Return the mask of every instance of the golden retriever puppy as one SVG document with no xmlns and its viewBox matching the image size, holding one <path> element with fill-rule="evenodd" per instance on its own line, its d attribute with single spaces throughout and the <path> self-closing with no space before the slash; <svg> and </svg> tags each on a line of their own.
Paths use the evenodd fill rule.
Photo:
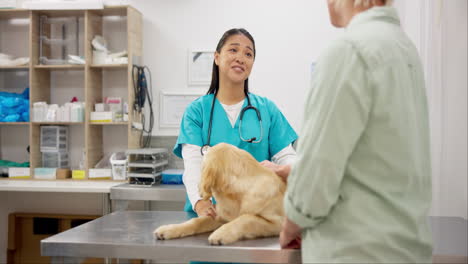
<svg viewBox="0 0 468 264">
<path fill-rule="evenodd" d="M 210 244 L 215 245 L 229 244 L 242 239 L 252 239 L 260 237 L 274 236 L 279 234 L 284 215 L 283 198 L 286 186 L 284 182 L 271 170 L 260 165 L 254 157 L 247 152 L 229 144 L 221 143 L 211 148 L 205 156 L 202 166 L 201 182 L 199 187 L 202 199 L 207 200 L 212 196 L 217 200 L 216 209 L 217 215 L 215 219 L 209 216 L 194 218 L 184 223 L 161 226 L 153 232 L 158 239 L 174 239 L 215 230 L 208 238 Z"/>
</svg>

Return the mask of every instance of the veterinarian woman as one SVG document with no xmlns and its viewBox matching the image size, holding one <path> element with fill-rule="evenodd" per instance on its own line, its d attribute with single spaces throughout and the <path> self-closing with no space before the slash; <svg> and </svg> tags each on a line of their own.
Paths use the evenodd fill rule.
<svg viewBox="0 0 468 264">
<path fill-rule="evenodd" d="M 290 164 L 297 156 L 291 144 L 297 139 L 297 135 L 283 115 L 273 102 L 263 97 L 250 93 L 248 86 L 248 79 L 254 63 L 256 52 L 254 38 L 244 29 L 235 28 L 225 32 L 217 45 L 214 60 L 211 84 L 207 94 L 197 99 L 188 106 L 182 118 L 179 137 L 174 148 L 174 154 L 184 159 L 184 170 L 183 181 L 187 191 L 188 200 L 184 209 L 189 212 L 193 209 L 199 215 L 216 216 L 215 208 L 210 201 L 202 201 L 199 195 L 198 185 L 201 177 L 201 170 L 202 156 L 210 147 L 222 142 L 236 146 L 250 153 L 259 161 L 270 160 L 278 164 Z"/>
<path fill-rule="evenodd" d="M 285 208 L 288 219 L 284 224 L 280 239 L 282 246 L 287 247 L 298 235 L 302 233 L 302 258 L 305 263 L 430 263 L 432 253 L 431 236 L 427 221 L 431 198 L 431 170 L 430 166 L 428 113 L 423 71 L 416 48 L 402 30 L 396 11 L 388 0 L 327 0 L 331 21 L 334 26 L 347 28 L 342 37 L 329 46 L 319 60 L 312 81 L 312 87 L 306 99 L 304 119 L 298 147 L 298 158 L 288 179 Z"/>
</svg>

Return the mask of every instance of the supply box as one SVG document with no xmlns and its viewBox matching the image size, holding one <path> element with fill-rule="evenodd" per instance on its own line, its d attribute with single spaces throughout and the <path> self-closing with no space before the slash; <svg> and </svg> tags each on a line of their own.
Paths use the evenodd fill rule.
<svg viewBox="0 0 468 264">
<path fill-rule="evenodd" d="M 111 169 L 105 168 L 90 168 L 88 178 L 91 179 L 110 179 L 111 177 L 112 172 Z"/>
<path fill-rule="evenodd" d="M 184 170 L 180 169 L 169 169 L 162 171 L 162 184 L 183 184 L 182 178 L 183 176 Z"/>
<path fill-rule="evenodd" d="M 11 178 L 30 178 L 30 168 L 28 167 L 11 167 L 9 168 L 8 169 L 8 177 Z"/>
<path fill-rule="evenodd" d="M 36 179 L 49 180 L 62 179 L 66 179 L 71 178 L 71 171 L 70 169 L 58 168 L 35 168 L 34 171 L 34 178 Z"/>
</svg>

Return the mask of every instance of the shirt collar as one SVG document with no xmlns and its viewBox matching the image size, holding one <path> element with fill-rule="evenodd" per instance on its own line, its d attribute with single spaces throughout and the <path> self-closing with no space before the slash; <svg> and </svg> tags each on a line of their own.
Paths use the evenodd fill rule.
<svg viewBox="0 0 468 264">
<path fill-rule="evenodd" d="M 384 21 L 398 25 L 400 25 L 400 20 L 398 16 L 397 12 L 395 8 L 390 6 L 380 6 L 374 7 L 369 9 L 354 16 L 351 20 L 346 29 L 350 29 L 360 24 L 371 21 Z"/>
</svg>

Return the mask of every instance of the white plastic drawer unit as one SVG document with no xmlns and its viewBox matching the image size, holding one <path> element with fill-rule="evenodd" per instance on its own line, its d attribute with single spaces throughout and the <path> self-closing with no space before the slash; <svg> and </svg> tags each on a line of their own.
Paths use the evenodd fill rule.
<svg viewBox="0 0 468 264">
<path fill-rule="evenodd" d="M 68 126 L 41 126 L 41 131 L 40 144 L 41 142 L 40 151 L 43 152 L 66 152 L 68 149 Z"/>
<path fill-rule="evenodd" d="M 69 162 L 68 153 L 66 152 L 43 152 L 42 155 L 42 167 L 47 168 L 69 168 Z"/>
<path fill-rule="evenodd" d="M 167 168 L 168 162 L 168 150 L 163 148 L 150 148 L 146 149 L 129 149 L 126 151 L 127 161 L 127 175 L 130 184 L 137 185 L 141 185 L 150 186 L 160 184 L 161 180 L 161 172 Z"/>
</svg>

